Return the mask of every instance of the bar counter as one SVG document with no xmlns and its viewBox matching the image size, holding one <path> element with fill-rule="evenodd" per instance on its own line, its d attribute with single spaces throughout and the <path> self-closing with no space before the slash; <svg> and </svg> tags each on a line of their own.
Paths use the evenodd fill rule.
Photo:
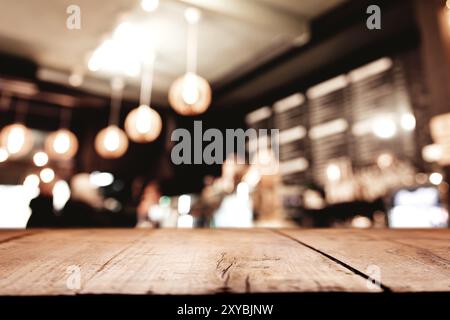
<svg viewBox="0 0 450 320">
<path fill-rule="evenodd" d="M 210 295 L 220 293 L 300 293 L 323 292 L 353 292 L 378 294 L 384 292 L 450 292 L 450 230 L 430 230 L 278 229 L 221 229 L 211 230 L 157 229 L 61 229 L 55 230 L 35 229 L 31 230 L 0 230 L 0 295 L 13 296 L 118 294 L 169 295 Z"/>
</svg>

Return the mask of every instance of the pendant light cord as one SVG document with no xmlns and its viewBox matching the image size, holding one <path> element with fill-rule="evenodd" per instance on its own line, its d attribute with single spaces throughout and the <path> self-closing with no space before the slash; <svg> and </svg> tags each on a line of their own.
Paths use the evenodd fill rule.
<svg viewBox="0 0 450 320">
<path fill-rule="evenodd" d="M 141 78 L 140 99 L 140 105 L 146 105 L 150 107 L 152 95 L 153 78 L 154 74 L 154 68 L 155 54 L 153 51 L 151 55 L 150 61 L 146 63 L 142 63 L 142 74 Z"/>
<path fill-rule="evenodd" d="M 198 45 L 198 22 L 189 23 L 188 21 L 187 38 L 187 72 L 196 74 L 197 70 L 197 65 Z"/>
<path fill-rule="evenodd" d="M 121 102 L 123 93 L 124 82 L 122 78 L 113 78 L 111 82 L 111 107 L 109 121 L 109 125 L 114 125 L 118 126 L 119 123 L 120 113 Z"/>
</svg>

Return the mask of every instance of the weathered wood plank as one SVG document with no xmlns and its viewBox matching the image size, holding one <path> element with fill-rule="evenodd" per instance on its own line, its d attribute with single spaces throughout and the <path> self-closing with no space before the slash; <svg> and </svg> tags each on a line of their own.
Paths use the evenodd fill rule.
<svg viewBox="0 0 450 320">
<path fill-rule="evenodd" d="M 81 283 L 94 275 L 99 270 L 112 258 L 145 234 L 142 230 L 110 230 L 47 230 L 0 244 L 0 295 L 40 295 L 75 294 L 77 290 L 72 290 L 66 285 L 72 266 L 78 266 L 82 270 L 81 277 Z M 29 232 L 33 234 L 34 230 Z"/>
<path fill-rule="evenodd" d="M 221 292 L 270 292 L 315 291 L 368 291 L 364 279 L 310 250 L 290 240 L 266 230 L 162 230 L 151 233 L 148 237 L 140 239 L 139 243 L 122 252 L 106 268 L 87 283 L 83 291 L 85 293 L 146 293 L 169 294 L 205 294 Z M 113 288 L 108 283 L 114 283 Z"/>
<path fill-rule="evenodd" d="M 0 246 L 0 294 L 30 295 L 35 294 L 113 293 L 118 294 L 208 294 L 220 292 L 290 292 L 345 291 L 367 292 L 366 280 L 338 264 L 290 239 L 267 230 L 174 230 L 166 229 L 153 231 L 139 230 L 64 230 L 50 231 L 25 238 Z M 81 288 L 76 291 L 66 288 L 67 266 L 81 266 Z"/>
<path fill-rule="evenodd" d="M 23 229 L 5 229 L 1 230 L 0 228 L 0 243 L 6 242 L 12 240 L 19 238 L 23 236 L 26 236 L 31 234 L 31 232 Z M 40 231 L 35 230 L 34 233 Z"/>
<path fill-rule="evenodd" d="M 356 230 L 352 229 L 346 230 L 333 229 L 329 230 L 304 230 L 284 229 L 282 233 L 294 238 L 341 261 L 366 274 L 371 272 L 368 268 L 372 265 L 379 266 L 381 273 L 381 283 L 396 292 L 425 291 L 450 291 L 450 230 Z"/>
</svg>

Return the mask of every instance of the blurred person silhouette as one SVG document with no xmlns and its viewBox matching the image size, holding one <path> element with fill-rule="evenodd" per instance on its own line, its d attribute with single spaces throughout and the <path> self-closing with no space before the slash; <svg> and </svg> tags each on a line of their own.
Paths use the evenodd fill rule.
<svg viewBox="0 0 450 320">
<path fill-rule="evenodd" d="M 70 185 L 71 189 L 71 195 L 69 199 L 62 210 L 60 227 L 103 227 L 111 225 L 111 220 L 105 212 L 103 208 L 103 199 L 97 186 L 91 183 L 88 173 L 81 173 L 72 177 Z"/>
<path fill-rule="evenodd" d="M 54 182 L 52 182 L 57 180 L 55 179 L 49 183 L 45 183 L 40 180 L 39 187 L 40 192 L 38 196 L 31 200 L 29 206 L 31 210 L 31 214 L 26 226 L 26 228 L 51 228 L 58 227 L 60 223 L 60 218 L 54 209 L 53 202 L 53 196 L 52 191 L 54 186 Z"/>
<path fill-rule="evenodd" d="M 158 205 L 161 194 L 159 185 L 157 181 L 150 181 L 145 187 L 143 191 L 141 196 L 140 201 L 136 209 L 137 217 L 137 227 L 156 227 L 159 225 L 159 221 L 157 221 L 151 217 L 151 212 L 152 208 Z"/>
</svg>

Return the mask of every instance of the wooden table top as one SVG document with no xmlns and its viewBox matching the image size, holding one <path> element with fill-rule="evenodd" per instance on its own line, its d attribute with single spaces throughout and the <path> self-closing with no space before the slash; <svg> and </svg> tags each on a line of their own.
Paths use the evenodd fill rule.
<svg viewBox="0 0 450 320">
<path fill-rule="evenodd" d="M 279 230 L 259 229 L 241 229 L 193 230 L 171 229 L 150 230 L 138 229 L 105 229 L 41 230 L 0 230 L 0 295 L 63 295 L 86 294 L 174 294 L 178 295 L 228 293 L 350 292 L 409 292 L 450 291 L 450 230 L 423 230 L 283 229 Z"/>
</svg>

